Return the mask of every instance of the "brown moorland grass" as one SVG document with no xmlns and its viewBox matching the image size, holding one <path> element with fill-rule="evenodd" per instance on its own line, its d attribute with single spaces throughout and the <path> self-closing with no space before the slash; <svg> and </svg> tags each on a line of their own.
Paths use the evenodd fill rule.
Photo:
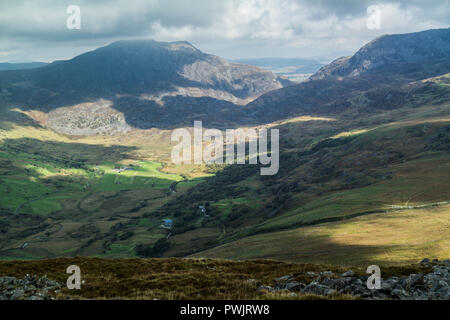
<svg viewBox="0 0 450 320">
<path fill-rule="evenodd" d="M 233 261 L 205 259 L 113 259 L 84 258 L 78 257 L 47 260 L 21 261 L 0 261 L 0 276 L 13 276 L 22 278 L 27 274 L 41 276 L 45 275 L 65 285 L 68 276 L 65 272 L 68 266 L 75 265 L 80 266 L 82 278 L 85 282 L 80 291 L 64 289 L 56 295 L 57 298 L 86 299 L 187 299 L 192 300 L 215 299 L 223 300 L 236 299 L 263 299 L 267 300 L 278 299 L 326 299 L 322 297 L 309 295 L 290 296 L 287 292 L 272 293 L 258 290 L 259 285 L 273 285 L 274 280 L 278 277 L 290 274 L 296 274 L 296 278 L 300 280 L 306 272 L 318 272 L 328 270 L 339 273 L 349 270 L 341 266 L 287 263 L 269 260 Z M 417 265 L 398 267 L 387 267 L 382 269 L 384 276 L 399 276 L 408 274 L 429 271 Z M 326 298 L 331 299 L 356 299 L 348 295 L 335 295 Z M 362 276 L 365 272 L 365 268 L 351 268 L 358 274 Z"/>
</svg>

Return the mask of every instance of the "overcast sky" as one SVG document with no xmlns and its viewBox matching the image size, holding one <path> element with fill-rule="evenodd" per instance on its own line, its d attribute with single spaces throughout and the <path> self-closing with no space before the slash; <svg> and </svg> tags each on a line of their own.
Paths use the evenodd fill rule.
<svg viewBox="0 0 450 320">
<path fill-rule="evenodd" d="M 120 39 L 146 38 L 164 41 L 187 40 L 203 51 L 227 58 L 290 57 L 307 57 L 318 58 L 325 62 L 338 57 L 352 54 L 367 42 L 382 34 L 405 33 L 435 28 L 445 28 L 450 26 L 450 0 L 409 0 L 387 1 L 345 0 L 108 0 L 0 0 L 0 62 L 37 61 L 49 61 L 71 58 L 79 54 Z M 81 10 L 81 30 L 69 30 L 65 23 L 69 16 L 66 12 L 68 5 L 78 5 Z M 381 10 L 381 30 L 367 28 L 367 7 L 376 4 Z"/>
</svg>

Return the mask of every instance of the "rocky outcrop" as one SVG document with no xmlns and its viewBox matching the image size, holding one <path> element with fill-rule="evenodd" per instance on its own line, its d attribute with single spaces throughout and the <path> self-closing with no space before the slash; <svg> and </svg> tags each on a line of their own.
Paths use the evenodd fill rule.
<svg viewBox="0 0 450 320">
<path fill-rule="evenodd" d="M 412 274 L 399 277 L 390 277 L 386 279 L 381 279 L 381 289 L 375 290 L 368 289 L 367 282 L 369 275 L 365 276 L 358 276 L 351 270 L 341 274 L 336 274 L 330 271 L 320 272 L 321 273 L 308 272 L 304 274 L 292 274 L 275 279 L 273 287 L 263 286 L 259 290 L 274 291 L 289 291 L 296 294 L 312 294 L 326 296 L 337 294 L 347 294 L 368 300 L 384 300 L 388 299 L 399 300 L 450 300 L 450 260 L 441 261 L 425 259 L 421 262 L 421 266 L 430 268 L 431 272 L 424 274 Z M 298 281 L 299 278 L 308 280 Z"/>
<path fill-rule="evenodd" d="M 39 278 L 35 276 L 26 275 L 22 280 L 14 277 L 0 277 L 0 300 L 52 300 L 52 294 L 58 291 L 62 287 L 60 283 L 49 279 L 45 276 Z"/>
<path fill-rule="evenodd" d="M 355 117 L 360 117 L 365 113 L 372 114 L 382 109 L 394 109 L 416 103 L 413 98 L 416 94 L 426 98 L 436 96 L 443 102 L 448 100 L 448 88 L 427 80 L 436 77 L 440 77 L 450 72 L 450 28 L 408 34 L 388 35 L 377 38 L 362 48 L 351 57 L 342 57 L 322 68 L 307 81 L 302 83 L 266 93 L 246 106 L 245 110 L 250 117 L 260 119 L 275 121 L 280 119 L 303 115 L 326 116 L 339 116 L 345 113 Z"/>
<path fill-rule="evenodd" d="M 78 136 L 103 135 L 125 134 L 132 129 L 127 123 L 124 114 L 112 108 L 112 102 L 102 99 L 95 102 L 80 104 L 75 106 L 58 108 L 48 113 L 48 119 L 47 126 L 58 132 L 69 135 Z"/>
<path fill-rule="evenodd" d="M 318 80 L 330 78 L 351 77 L 356 77 L 368 73 L 377 72 L 387 68 L 392 69 L 399 65 L 412 64 L 428 64 L 450 59 L 450 28 L 431 30 L 416 33 L 392 35 L 384 35 L 372 41 L 363 47 L 354 56 L 340 58 L 319 70 L 316 74 L 311 77 L 312 80 Z"/>
</svg>

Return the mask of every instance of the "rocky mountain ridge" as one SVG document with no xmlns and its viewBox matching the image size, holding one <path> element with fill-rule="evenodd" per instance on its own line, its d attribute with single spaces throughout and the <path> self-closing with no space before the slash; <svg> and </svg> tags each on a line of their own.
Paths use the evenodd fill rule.
<svg viewBox="0 0 450 320">
<path fill-rule="evenodd" d="M 204 121 L 222 121 L 221 111 L 228 110 L 232 113 L 262 94 L 293 84 L 291 81 L 278 76 L 271 72 L 257 67 L 230 62 L 216 56 L 204 53 L 186 41 L 172 42 L 160 42 L 149 40 L 119 41 L 107 46 L 85 53 L 67 61 L 57 61 L 38 69 L 8 71 L 0 72 L 0 103 L 6 105 L 27 110 L 38 110 L 47 113 L 49 120 L 48 125 L 58 132 L 71 135 L 123 134 L 134 128 L 145 129 L 192 124 L 191 118 L 201 115 Z M 101 117 L 96 115 L 94 110 L 101 110 Z M 91 111 L 85 109 L 90 105 Z"/>
<path fill-rule="evenodd" d="M 444 87 L 423 80 L 450 73 L 450 29 L 439 29 L 409 34 L 391 35 L 379 37 L 362 48 L 352 57 L 341 58 L 322 68 L 306 82 L 297 85 L 270 72 L 256 67 L 229 62 L 219 57 L 203 53 L 188 42 L 120 41 L 81 55 L 69 61 L 59 61 L 37 69 L 0 72 L 0 102 L 24 109 L 39 110 L 48 114 L 48 125 L 56 131 L 70 135 L 106 135 L 123 134 L 135 129 L 147 129 L 156 128 L 169 129 L 192 125 L 194 120 L 203 120 L 205 126 L 217 128 L 258 125 L 300 115 L 332 115 L 373 113 L 380 109 L 394 109 L 403 105 L 412 96 L 426 90 L 447 97 Z M 94 110 L 101 110 L 101 116 L 96 116 Z"/>
<path fill-rule="evenodd" d="M 204 53 L 185 41 L 168 43 L 149 40 L 119 41 L 93 51 L 82 54 L 68 61 L 57 61 L 47 66 L 31 70 L 20 70 L 0 73 L 0 82 L 5 91 L 12 91 L 12 100 L 32 105 L 37 103 L 58 106 L 62 103 L 68 103 L 72 100 L 80 102 L 87 102 L 84 98 L 93 99 L 130 95 L 138 96 L 148 94 L 158 94 L 176 91 L 179 87 L 184 88 L 193 87 L 201 89 L 213 89 L 225 92 L 241 99 L 254 98 L 266 92 L 291 84 L 289 80 L 283 79 L 268 71 L 255 67 L 229 62 L 219 57 Z M 13 92 L 25 86 L 30 92 L 21 99 Z M 40 97 L 35 97 L 39 91 Z M 205 96 L 209 96 L 206 90 Z"/>
<path fill-rule="evenodd" d="M 431 30 L 415 33 L 383 36 L 374 40 L 362 48 L 351 57 L 339 58 L 321 69 L 306 82 L 267 93 L 247 105 L 246 112 L 256 118 L 264 117 L 273 120 L 287 118 L 296 115 L 341 115 L 348 112 L 352 117 L 368 112 L 372 114 L 379 109 L 394 109 L 404 105 L 408 98 L 423 91 L 441 91 L 441 96 L 446 96 L 445 90 L 439 86 L 431 88 L 432 84 L 427 79 L 446 74 L 450 72 L 450 28 L 444 29 Z"/>
<path fill-rule="evenodd" d="M 385 35 L 377 38 L 361 48 L 357 53 L 350 57 L 342 57 L 334 61 L 321 69 L 309 79 L 314 80 L 318 80 L 330 78 L 357 77 L 366 74 L 374 73 L 392 70 L 398 70 L 398 66 L 406 69 L 413 64 L 424 64 L 425 67 L 430 64 L 436 63 L 450 59 L 450 28 L 445 29 L 439 29 L 407 34 Z"/>
</svg>

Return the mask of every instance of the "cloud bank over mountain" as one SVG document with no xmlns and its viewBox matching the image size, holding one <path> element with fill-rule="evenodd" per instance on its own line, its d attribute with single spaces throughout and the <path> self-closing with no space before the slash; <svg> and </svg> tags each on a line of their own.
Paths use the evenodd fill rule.
<svg viewBox="0 0 450 320">
<path fill-rule="evenodd" d="M 197 0 L 133 0 L 97 1 L 79 0 L 69 1 L 43 0 L 38 1 L 24 0 L 5 0 L 0 3 L 0 61 L 47 61 L 70 58 L 84 51 L 121 39 L 149 38 L 164 41 L 188 40 L 205 51 L 230 58 L 273 56 L 298 57 L 316 57 L 328 60 L 353 52 L 371 39 L 382 34 L 413 32 L 433 28 L 449 27 L 450 17 L 450 1 L 388 1 L 376 3 L 372 1 L 290 0 L 227 0 L 219 1 Z M 376 4 L 381 8 L 381 30 L 369 30 L 366 26 L 367 7 Z M 81 30 L 67 30 L 66 25 L 68 5 L 78 5 L 81 9 Z M 48 51 L 50 45 L 54 50 Z"/>
</svg>

